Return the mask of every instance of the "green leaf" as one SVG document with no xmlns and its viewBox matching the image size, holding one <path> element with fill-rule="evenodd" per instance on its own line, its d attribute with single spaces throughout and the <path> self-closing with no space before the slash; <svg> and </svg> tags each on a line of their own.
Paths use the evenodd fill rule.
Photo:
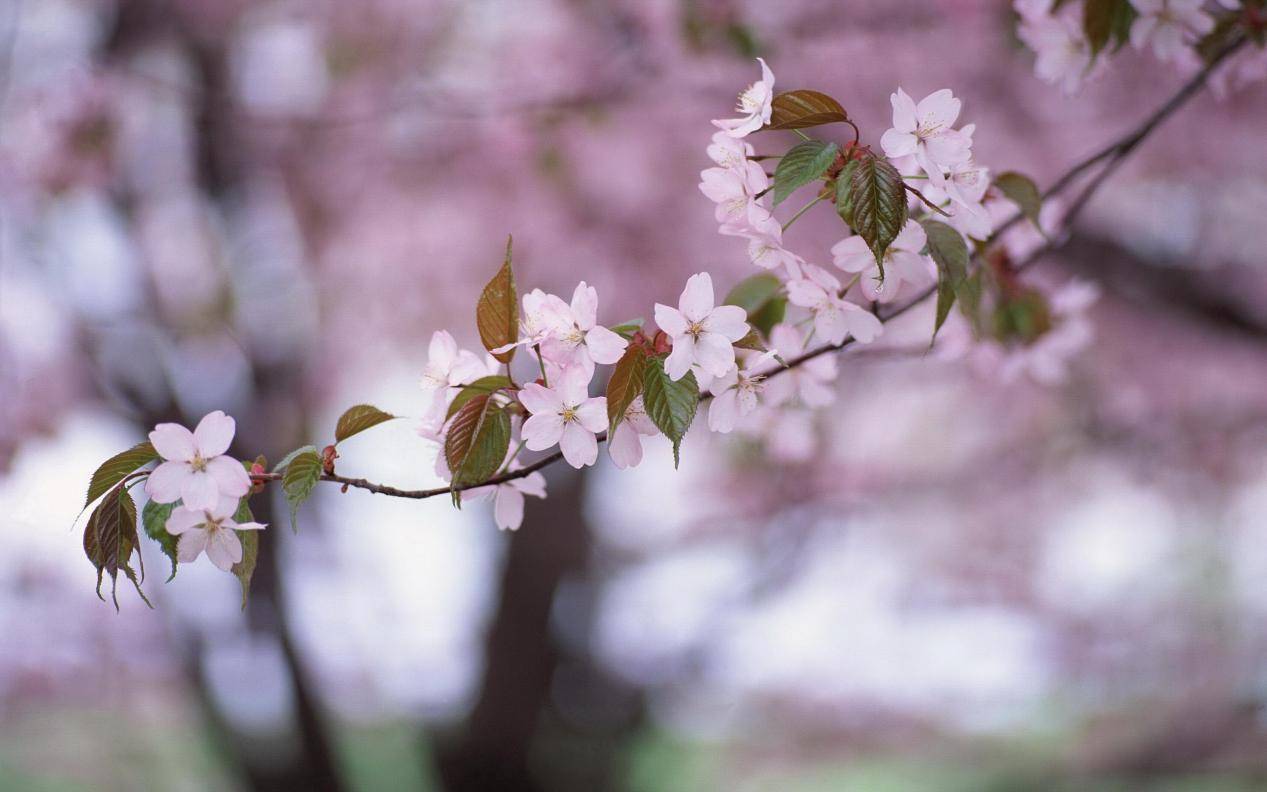
<svg viewBox="0 0 1267 792">
<path fill-rule="evenodd" d="M 1038 226 L 1042 202 L 1041 192 L 1033 181 L 1029 177 L 1014 171 L 1008 171 L 995 177 L 993 184 L 1007 198 L 1018 206 L 1024 216 L 1031 220 L 1034 224 Z"/>
<path fill-rule="evenodd" d="M 749 277 L 740 282 L 727 294 L 723 303 L 743 307 L 747 313 L 749 324 L 768 336 L 772 327 L 782 321 L 786 313 L 787 299 L 781 294 L 782 282 L 773 273 L 763 272 Z"/>
<path fill-rule="evenodd" d="M 938 268 L 937 301 L 933 340 L 948 317 L 953 306 L 959 289 L 966 278 L 969 258 L 968 249 L 963 237 L 956 229 L 942 222 L 929 219 L 924 220 L 922 224 L 927 236 L 929 251 Z"/>
<path fill-rule="evenodd" d="M 854 232 L 862 237 L 873 253 L 879 266 L 881 279 L 884 274 L 883 260 L 888 247 L 901 231 L 908 218 L 908 207 L 904 184 L 900 173 L 887 161 L 872 154 L 850 162 L 837 180 L 837 212 Z"/>
<path fill-rule="evenodd" d="M 302 449 L 289 460 L 286 466 L 282 481 L 283 491 L 289 507 L 292 530 L 297 531 L 297 514 L 300 506 L 307 500 L 320 478 L 322 470 L 321 457 L 315 449 Z"/>
<path fill-rule="evenodd" d="M 90 481 L 84 506 L 85 508 L 128 475 L 144 465 L 159 459 L 159 455 L 150 442 L 146 441 L 116 455 L 104 462 L 93 474 Z"/>
<path fill-rule="evenodd" d="M 609 424 L 608 437 L 612 437 L 617 426 L 623 419 L 629 406 L 643 391 L 645 379 L 645 351 L 640 347 L 632 345 L 627 347 L 623 355 L 616 364 L 608 383 L 606 395 Z"/>
<path fill-rule="evenodd" d="M 791 148 L 780 160 L 774 175 L 773 204 L 777 205 L 792 194 L 795 190 L 820 178 L 826 173 L 835 160 L 840 150 L 838 144 L 814 140 L 803 142 Z"/>
<path fill-rule="evenodd" d="M 121 485 L 110 490 L 90 516 L 84 534 L 84 550 L 97 572 L 96 594 L 103 599 L 100 589 L 104 574 L 108 574 L 112 582 L 112 599 L 118 611 L 117 576 L 120 570 L 124 572 L 146 604 L 152 606 L 141 589 L 135 573 L 130 566 L 130 559 L 138 543 L 136 506 L 126 488 Z M 142 574 L 145 569 L 141 560 Z"/>
<path fill-rule="evenodd" d="M 177 551 L 178 537 L 166 531 L 166 523 L 172 512 L 180 505 L 179 501 L 166 504 L 160 504 L 150 499 L 142 511 L 142 522 L 146 535 L 159 544 L 163 552 L 169 559 L 171 563 L 171 572 L 167 581 L 169 582 L 176 576 L 178 559 Z"/>
<path fill-rule="evenodd" d="M 482 482 L 494 475 L 502 464 L 509 450 L 511 428 L 509 415 L 490 393 L 474 396 L 454 416 L 445 439 L 445 458 L 451 472 L 455 506 L 459 504 L 458 490 L 462 487 Z"/>
<path fill-rule="evenodd" d="M 240 583 L 242 595 L 242 607 L 244 611 L 247 605 L 251 581 L 258 559 L 260 537 L 258 530 L 235 531 L 242 546 L 242 560 L 231 568 L 232 573 L 237 577 Z M 240 500 L 238 508 L 233 517 L 233 521 L 238 524 L 254 522 L 254 518 L 250 508 L 248 495 Z"/>
<path fill-rule="evenodd" d="M 454 398 L 449 407 L 446 416 L 446 421 L 474 397 L 483 394 L 489 394 L 505 388 L 510 388 L 513 384 L 508 377 L 501 375 L 491 375 L 479 379 L 463 387 Z"/>
<path fill-rule="evenodd" d="M 764 129 L 775 130 L 789 130 L 806 128 L 848 120 L 847 113 L 841 104 L 832 97 L 817 91 L 809 90 L 795 90 L 778 94 L 773 98 L 771 119 Z"/>
<path fill-rule="evenodd" d="M 279 473 L 285 470 L 295 458 L 302 454 L 310 452 L 314 454 L 319 453 L 314 445 L 306 445 L 292 451 L 282 458 L 273 469 L 272 473 Z"/>
<path fill-rule="evenodd" d="M 644 319 L 640 317 L 614 326 L 609 329 L 627 339 L 631 339 L 637 331 L 641 329 L 644 323 Z"/>
<path fill-rule="evenodd" d="M 478 301 L 476 312 L 477 327 L 484 347 L 500 362 L 508 363 L 514 358 L 515 348 L 493 354 L 494 349 L 515 343 L 518 338 L 518 298 L 511 265 L 512 241 L 508 238 L 504 263 L 497 273 L 485 287 Z"/>
<path fill-rule="evenodd" d="M 1093 57 L 1099 54 L 1112 39 L 1119 46 L 1129 38 L 1130 27 L 1135 18 L 1136 13 L 1129 0 L 1085 0 L 1083 11 L 1083 29 L 1088 41 Z"/>
<path fill-rule="evenodd" d="M 340 442 L 365 430 L 377 425 L 397 417 L 369 404 L 360 404 L 351 407 L 343 413 L 337 421 L 335 433 L 336 443 Z"/>
<path fill-rule="evenodd" d="M 672 441 L 675 467 L 680 463 L 680 445 L 692 422 L 699 405 L 699 388 L 693 373 L 689 372 L 681 379 L 673 382 L 663 368 L 665 356 L 653 356 L 646 359 L 644 375 L 644 404 L 648 417 Z"/>
</svg>

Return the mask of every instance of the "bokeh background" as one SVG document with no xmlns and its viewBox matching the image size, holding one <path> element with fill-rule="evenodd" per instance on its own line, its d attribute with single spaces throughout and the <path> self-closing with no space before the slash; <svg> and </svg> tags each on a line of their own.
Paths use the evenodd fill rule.
<svg viewBox="0 0 1267 792">
<path fill-rule="evenodd" d="M 145 541 L 151 611 L 123 586 L 120 613 L 97 599 L 74 519 L 90 471 L 162 420 L 192 421 L 218 407 L 238 417 L 240 457 L 269 456 L 327 437 L 342 408 L 366 400 L 401 415 L 419 415 L 427 338 L 442 327 L 474 346 L 473 302 L 514 232 L 519 282 L 568 295 L 579 277 L 598 287 L 609 325 L 674 300 L 686 275 L 706 269 L 723 288 L 751 273 L 741 241 L 718 236 L 710 204 L 695 188 L 711 126 L 767 57 L 782 88 L 814 87 L 840 98 L 873 144 L 889 123 L 888 94 L 900 85 L 916 97 L 947 86 L 963 97 L 978 159 L 997 170 L 1022 169 L 1042 183 L 1145 116 L 1185 79 L 1180 71 L 1128 50 L 1075 98 L 1037 81 L 1004 1 L 650 0 L 2 0 L 0 19 L 0 786 L 4 790 L 1076 790 L 1255 790 L 1267 788 L 1267 174 L 1263 84 L 1224 85 L 1171 119 L 1097 197 L 1062 253 L 1046 258 L 1033 277 L 1055 285 L 1077 274 L 1100 285 L 1096 339 L 1060 387 L 1002 382 L 957 360 L 903 352 L 926 344 L 930 314 L 913 312 L 886 336 L 896 351 L 842 355 L 837 408 L 778 430 L 773 443 L 692 432 L 676 473 L 667 447 L 654 444 L 636 471 L 551 469 L 548 501 L 532 501 L 521 532 L 498 533 L 485 504 L 454 511 L 444 498 L 410 503 L 322 486 L 293 535 L 269 497 L 255 498 L 268 529 L 249 607 L 240 612 L 237 581 L 202 560 L 163 585 L 164 559 Z M 402 421 L 348 442 L 339 470 L 411 487 L 431 485 L 433 451 Z M 828 209 L 797 224 L 793 246 L 821 264 L 841 227 Z"/>
</svg>

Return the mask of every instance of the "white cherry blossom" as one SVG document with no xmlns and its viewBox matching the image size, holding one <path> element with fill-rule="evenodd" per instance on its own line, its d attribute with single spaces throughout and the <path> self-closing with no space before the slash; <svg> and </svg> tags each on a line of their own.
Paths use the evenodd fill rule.
<svg viewBox="0 0 1267 792">
<path fill-rule="evenodd" d="M 887 303 L 896 299 L 903 283 L 909 283 L 916 287 L 925 287 L 936 280 L 936 269 L 932 261 L 919 253 L 926 245 L 926 235 L 921 225 L 915 220 L 909 220 L 884 253 L 883 281 L 881 281 L 881 270 L 872 252 L 862 237 L 855 235 L 840 241 L 831 248 L 834 264 L 846 272 L 862 275 L 860 285 L 867 299 Z"/>
<path fill-rule="evenodd" d="M 150 442 L 164 461 L 148 477 L 145 488 L 151 499 L 159 503 L 172 503 L 180 499 L 187 508 L 198 510 L 215 508 L 221 496 L 240 498 L 250 489 L 251 480 L 241 462 L 225 454 L 231 444 L 236 428 L 235 420 L 218 410 L 204 416 L 193 432 L 176 423 L 160 423 L 149 435 Z"/>
<path fill-rule="evenodd" d="M 606 429 L 606 397 L 590 397 L 588 393 L 589 376 L 581 366 L 565 369 L 553 388 L 534 383 L 527 384 L 520 392 L 519 400 L 531 415 L 523 424 L 522 435 L 526 447 L 531 450 L 544 450 L 558 444 L 566 461 L 576 469 L 594 464 L 597 458 L 596 434 Z"/>
<path fill-rule="evenodd" d="M 960 113 L 961 103 L 949 89 L 941 89 L 926 97 L 917 104 L 900 88 L 890 97 L 893 108 L 893 126 L 881 136 L 881 146 L 888 157 L 894 158 L 913 155 L 934 185 L 940 185 L 943 179 L 943 170 L 968 159 L 970 155 L 971 137 L 952 128 Z"/>
<path fill-rule="evenodd" d="M 800 402 L 809 407 L 820 407 L 831 403 L 835 398 L 836 392 L 832 386 L 837 376 L 837 361 L 833 355 L 820 355 L 805 361 L 795 367 L 780 372 L 778 376 L 769 378 L 764 384 L 763 398 L 765 403 L 772 407 L 782 406 L 799 398 Z M 770 346 L 785 361 L 790 361 L 805 352 L 805 340 L 800 331 L 792 324 L 784 322 L 774 326 L 770 333 Z"/>
<path fill-rule="evenodd" d="M 743 115 L 739 118 L 714 120 L 713 124 L 734 138 L 742 138 L 759 129 L 771 119 L 775 77 L 763 59 L 757 58 L 761 68 L 762 78 L 748 87 L 738 97 L 736 111 Z"/>
<path fill-rule="evenodd" d="M 558 323 L 541 343 L 543 355 L 550 361 L 563 367 L 578 365 L 588 368 L 592 374 L 594 364 L 614 364 L 619 360 L 628 344 L 627 340 L 608 328 L 597 324 L 597 306 L 598 298 L 596 289 L 581 281 L 576 288 L 570 305 L 562 315 L 564 321 Z"/>
<path fill-rule="evenodd" d="M 495 525 L 502 530 L 515 531 L 522 525 L 526 495 L 541 498 L 546 498 L 546 479 L 540 472 L 532 472 L 526 476 L 499 484 L 469 489 L 462 492 L 461 497 L 464 502 L 492 498 Z M 510 473 L 522 469 L 522 465 L 517 462 L 512 462 L 506 467 Z M 508 456 L 515 454 L 513 449 Z"/>
<path fill-rule="evenodd" d="M 715 306 L 712 281 L 709 273 L 699 273 L 688 279 L 677 309 L 661 304 L 655 304 L 656 323 L 673 341 L 673 350 L 665 361 L 665 369 L 672 380 L 680 380 L 695 363 L 714 376 L 723 376 L 735 365 L 735 357 L 733 343 L 742 339 L 749 331 L 744 308 L 729 305 Z"/>
<path fill-rule="evenodd" d="M 658 435 L 659 430 L 646 414 L 642 396 L 638 396 L 630 403 L 621 422 L 616 426 L 613 436 L 608 439 L 609 454 L 617 469 L 625 469 L 638 466 L 643 458 L 642 437 Z"/>
<path fill-rule="evenodd" d="M 1132 25 L 1130 32 L 1130 38 L 1133 48 L 1142 49 L 1150 44 L 1156 57 L 1164 61 L 1176 60 L 1185 52 L 1188 43 L 1211 31 L 1215 24 L 1213 18 L 1203 11 L 1203 0 L 1129 0 L 1139 15 Z"/>
<path fill-rule="evenodd" d="M 832 344 L 841 344 L 847 336 L 851 336 L 861 343 L 869 343 L 879 336 L 883 328 L 882 324 L 876 316 L 861 306 L 839 297 L 841 284 L 833 275 L 819 267 L 807 264 L 805 268 L 806 279 L 788 282 L 788 298 L 792 304 L 809 309 L 813 313 L 814 333 Z"/>
<path fill-rule="evenodd" d="M 204 550 L 214 565 L 225 571 L 231 571 L 232 567 L 242 560 L 243 551 L 240 540 L 234 531 L 243 530 L 263 530 L 267 525 L 256 522 L 237 523 L 233 518 L 239 504 L 239 498 L 221 495 L 213 507 L 193 509 L 183 505 L 173 510 L 166 523 L 167 532 L 179 537 L 177 545 L 177 559 L 185 564 L 195 561 Z"/>
<path fill-rule="evenodd" d="M 731 368 L 727 373 L 716 378 L 710 385 L 710 391 L 713 395 L 708 411 L 708 425 L 710 430 L 719 433 L 729 433 L 734 429 L 739 419 L 753 413 L 758 408 L 758 397 L 762 390 L 765 375 L 762 371 L 764 365 L 773 359 L 774 352 L 766 352 L 750 358 Z"/>
</svg>

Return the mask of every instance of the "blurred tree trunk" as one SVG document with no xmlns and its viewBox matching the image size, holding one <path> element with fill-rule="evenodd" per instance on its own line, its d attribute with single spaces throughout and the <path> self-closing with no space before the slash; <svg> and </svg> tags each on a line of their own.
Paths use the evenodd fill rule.
<svg viewBox="0 0 1267 792">
<path fill-rule="evenodd" d="M 523 527 L 513 534 L 501 578 L 497 610 L 486 639 L 486 663 L 480 695 L 463 732 L 455 739 L 441 742 L 438 761 L 442 780 L 450 792 L 528 792 L 575 789 L 590 792 L 613 788 L 619 752 L 641 713 L 641 696 L 605 677 L 585 648 L 560 640 L 558 609 L 560 586 L 567 585 L 569 614 L 585 633 L 592 623 L 596 588 L 586 578 L 593 540 L 582 512 L 587 474 L 560 465 L 549 471 L 548 499 L 528 499 Z M 618 716 L 593 729 L 578 725 L 559 713 L 554 701 L 562 686 L 568 688 L 567 697 L 585 707 L 593 701 L 601 707 L 615 701 Z"/>
</svg>

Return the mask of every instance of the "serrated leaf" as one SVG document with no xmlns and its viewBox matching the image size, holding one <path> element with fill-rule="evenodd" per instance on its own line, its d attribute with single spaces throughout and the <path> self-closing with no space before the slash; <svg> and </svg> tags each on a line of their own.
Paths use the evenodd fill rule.
<svg viewBox="0 0 1267 792">
<path fill-rule="evenodd" d="M 881 279 L 884 273 L 883 263 L 885 253 L 908 219 L 908 207 L 904 184 L 900 173 L 887 161 L 872 154 L 850 162 L 837 180 L 837 212 L 854 232 L 864 239 L 879 264 Z"/>
<path fill-rule="evenodd" d="M 675 467 L 680 463 L 680 445 L 693 420 L 699 404 L 699 388 L 693 373 L 689 372 L 676 382 L 670 379 L 664 368 L 664 356 L 653 356 L 646 359 L 644 374 L 644 404 L 648 417 L 672 441 Z"/>
<path fill-rule="evenodd" d="M 338 419 L 335 432 L 336 443 L 340 442 L 372 427 L 397 417 L 370 404 L 359 404 L 349 408 Z"/>
<path fill-rule="evenodd" d="M 97 572 L 96 594 L 103 599 L 100 589 L 104 574 L 108 574 L 112 582 L 112 599 L 117 610 L 117 576 L 121 569 L 133 583 L 139 595 L 149 605 L 148 599 L 141 590 L 135 573 L 130 566 L 130 559 L 137 545 L 137 515 L 135 505 L 126 488 L 121 485 L 110 490 L 90 516 L 84 533 L 84 550 Z"/>
<path fill-rule="evenodd" d="M 297 531 L 297 514 L 300 507 L 308 498 L 320 478 L 322 470 L 322 459 L 315 449 L 302 450 L 290 459 L 285 469 L 282 481 L 283 491 L 289 507 L 292 530 Z"/>
<path fill-rule="evenodd" d="M 959 289 L 966 277 L 969 258 L 967 245 L 963 237 L 956 229 L 942 222 L 933 220 L 925 220 L 922 224 L 927 236 L 929 250 L 938 270 L 938 279 L 937 290 L 938 295 L 932 340 L 935 340 L 937 333 L 948 317 L 953 306 Z"/>
<path fill-rule="evenodd" d="M 782 282 L 773 273 L 763 272 L 749 277 L 738 283 L 727 295 L 723 303 L 742 307 L 746 311 L 749 324 L 758 329 L 767 336 L 773 326 L 782 321 L 786 313 L 787 299 L 781 294 Z"/>
<path fill-rule="evenodd" d="M 84 504 L 85 508 L 128 475 L 144 465 L 159 459 L 159 455 L 150 442 L 146 441 L 116 455 L 105 461 L 92 475 Z"/>
<path fill-rule="evenodd" d="M 1042 204 L 1042 198 L 1041 193 L 1037 186 L 1029 177 L 1014 171 L 999 174 L 993 181 L 993 185 L 1020 209 L 1023 215 L 1038 225 Z"/>
<path fill-rule="evenodd" d="M 630 345 L 616 364 L 607 386 L 606 398 L 609 423 L 608 436 L 612 437 L 617 426 L 623 419 L 629 406 L 643 391 L 645 376 L 645 352 L 638 346 Z"/>
<path fill-rule="evenodd" d="M 446 421 L 454 415 L 467 403 L 476 396 L 483 394 L 489 394 L 501 389 L 511 387 L 513 383 L 508 377 L 501 375 L 494 375 L 481 378 L 465 386 L 458 392 L 449 406 L 446 415 Z"/>
<path fill-rule="evenodd" d="M 474 397 L 456 413 L 445 437 L 445 458 L 452 475 L 451 483 L 454 489 L 454 502 L 458 504 L 458 489 L 467 485 L 480 483 L 494 475 L 503 463 L 509 449 L 511 429 L 509 416 L 490 394 L 482 394 Z"/>
<path fill-rule="evenodd" d="M 232 566 L 231 571 L 239 580 L 242 596 L 242 609 L 246 610 L 251 582 L 258 558 L 260 537 L 258 530 L 235 531 L 242 546 L 242 560 Z M 255 521 L 249 505 L 249 496 L 242 498 L 233 517 L 233 521 L 239 524 Z"/>
<path fill-rule="evenodd" d="M 478 301 L 476 312 L 477 327 L 484 347 L 500 362 L 508 363 L 514 358 L 515 348 L 498 353 L 493 350 L 516 342 L 519 322 L 517 293 L 511 266 L 512 242 L 508 239 L 504 263 L 497 273 L 485 287 Z"/>
<path fill-rule="evenodd" d="M 273 473 L 282 473 L 296 457 L 302 454 L 310 452 L 314 454 L 318 453 L 316 447 L 312 445 L 305 445 L 290 452 L 281 459 L 273 469 Z"/>
<path fill-rule="evenodd" d="M 837 143 L 812 140 L 803 142 L 791 148 L 780 160 L 774 175 L 773 202 L 776 206 L 792 194 L 795 190 L 820 178 L 826 173 L 836 159 L 840 149 Z"/>
<path fill-rule="evenodd" d="M 786 130 L 807 128 L 827 124 L 848 121 L 847 112 L 840 103 L 830 96 L 817 91 L 802 89 L 781 93 L 773 97 L 771 119 L 765 129 L 776 130 Z"/>
<path fill-rule="evenodd" d="M 1087 38 L 1093 57 L 1099 54 L 1111 40 L 1115 40 L 1119 46 L 1129 37 L 1129 31 L 1136 14 L 1135 10 L 1129 0 L 1085 0 L 1083 10 L 1083 31 Z"/>
<path fill-rule="evenodd" d="M 142 524 L 147 536 L 159 544 L 164 554 L 169 558 L 171 565 L 171 572 L 167 581 L 173 580 L 177 572 L 178 557 L 177 552 L 178 537 L 166 531 L 166 523 L 171 514 L 179 505 L 179 501 L 167 504 L 160 504 L 150 499 L 142 511 Z"/>
</svg>

